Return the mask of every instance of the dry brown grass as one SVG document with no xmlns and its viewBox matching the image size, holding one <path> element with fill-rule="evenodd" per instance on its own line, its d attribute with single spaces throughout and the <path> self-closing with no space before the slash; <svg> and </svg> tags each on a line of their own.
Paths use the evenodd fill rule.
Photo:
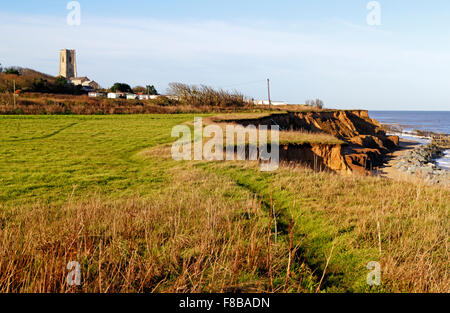
<svg viewBox="0 0 450 313">
<path fill-rule="evenodd" d="M 343 144 L 343 141 L 330 134 L 306 131 L 279 130 L 279 143 L 282 144 L 331 144 L 336 145 Z M 285 111 L 273 111 L 275 112 L 255 113 L 241 113 L 221 114 L 210 117 L 204 119 L 204 124 L 209 125 L 214 124 L 219 125 L 222 129 L 225 136 L 226 134 L 226 126 L 228 125 L 239 124 L 239 120 L 254 119 L 256 120 L 267 117 L 274 114 L 285 114 Z"/>
<path fill-rule="evenodd" d="M 261 106 L 240 105 L 232 106 L 212 106 L 207 104 L 197 103 L 183 103 L 163 97 L 152 100 L 136 100 L 93 98 L 83 95 L 66 95 L 35 93 L 24 93 L 16 97 L 16 109 L 14 106 L 13 95 L 6 93 L 0 93 L 0 114 L 24 114 L 29 115 L 52 114 L 81 114 L 85 115 L 98 114 L 147 114 L 158 113 L 162 114 L 185 113 L 201 113 L 234 112 L 238 111 L 247 112 L 261 112 L 267 110 L 267 107 Z"/>
<path fill-rule="evenodd" d="M 382 265 L 383 290 L 391 292 L 450 292 L 450 274 L 449 270 L 450 260 L 449 240 L 450 236 L 450 189 L 440 186 L 430 186 L 422 182 L 411 183 L 394 181 L 375 177 L 344 177 L 323 173 L 312 173 L 306 176 L 303 170 L 296 168 L 287 170 L 281 179 L 275 180 L 274 189 L 286 188 L 299 197 L 306 196 L 317 201 L 311 204 L 311 210 L 322 214 L 331 225 L 335 225 L 337 234 L 342 231 L 350 236 L 343 245 L 347 249 L 356 249 L 370 248 L 378 252 L 377 259 Z"/>
<path fill-rule="evenodd" d="M 275 112 L 253 113 L 239 113 L 221 114 L 215 115 L 209 119 L 213 122 L 216 122 L 221 123 L 219 122 L 236 121 L 250 119 L 254 119 L 256 120 L 262 118 L 268 117 L 272 114 L 284 114 L 288 112 L 286 111 L 280 111 L 276 110 Z"/>
<path fill-rule="evenodd" d="M 336 145 L 345 143 L 331 134 L 306 131 L 307 130 L 301 131 L 279 130 L 279 144 L 304 144 L 308 143 L 313 144 L 331 144 Z M 205 118 L 203 120 L 203 126 L 210 125 L 218 125 L 222 130 L 225 139 L 227 132 L 227 126 L 238 126 L 238 123 L 228 122 L 221 122 L 224 121 L 238 121 L 242 119 L 252 118 L 256 119 L 268 116 L 274 113 L 237 113 L 233 114 L 223 114 Z M 256 128 L 257 138 L 259 138 L 259 130 L 256 124 Z M 270 143 L 270 131 L 268 134 Z M 235 136 L 235 142 L 237 142 L 237 136 Z M 193 123 L 189 123 L 188 125 L 193 125 Z M 212 137 L 204 137 L 208 139 Z M 224 144 L 226 143 L 224 139 Z"/>
<path fill-rule="evenodd" d="M 289 168 L 281 167 L 277 172 L 261 173 L 257 162 L 176 162 L 170 159 L 170 144 L 155 147 L 126 159 L 128 163 L 155 164 L 135 172 L 127 178 L 129 182 L 137 180 L 140 188 L 121 187 L 102 194 L 84 196 L 75 192 L 62 204 L 48 204 L 35 195 L 29 197 L 26 205 L 11 203 L 5 208 L 0 201 L 0 292 L 187 292 L 234 291 L 315 292 L 322 277 L 321 291 L 450 292 L 449 259 L 449 217 L 450 189 L 441 187 L 393 181 L 374 177 L 343 177 L 296 167 Z M 378 289 L 370 289 L 365 282 L 368 261 L 380 261 L 382 268 L 382 286 Z M 69 271 L 65 268 L 69 261 L 78 261 L 82 268 L 82 286 L 72 289 L 64 282 Z M 163 172 L 164 180 L 155 184 L 140 184 L 144 176 L 159 179 L 158 170 Z M 38 124 L 21 135 L 26 139 L 40 129 L 42 124 Z M 11 169 L 11 157 L 7 157 L 4 168 Z M 52 163 L 61 157 L 45 154 Z M 33 151 L 23 149 L 25 143 L 20 142 L 19 151 Z M 46 193 L 56 193 L 57 189 L 53 186 Z M 52 169 L 44 173 L 46 177 L 54 173 Z M 96 191 L 94 182 L 87 190 Z M 125 140 L 115 140 L 114 147 Z M 112 129 L 111 124 L 106 124 L 105 129 Z M 40 146 L 30 146 L 39 151 Z M 138 191 L 147 193 L 140 197 Z M 28 165 L 37 160 L 31 158 Z M 16 197 L 10 191 L 8 197 Z"/>
<path fill-rule="evenodd" d="M 13 82 L 15 82 L 16 90 L 21 89 L 29 89 L 33 88 L 33 82 L 41 78 L 46 80 L 50 83 L 53 84 L 55 80 L 55 77 L 35 71 L 28 69 L 21 69 L 22 74 L 20 75 L 1 73 L 0 76 L 0 92 L 4 92 L 6 91 L 13 92 Z"/>
<path fill-rule="evenodd" d="M 280 144 L 302 144 L 306 143 L 319 144 L 335 144 L 333 145 L 343 144 L 344 142 L 332 135 L 324 133 L 314 133 L 306 131 L 286 131 L 282 130 L 284 131 L 280 131 Z"/>
<path fill-rule="evenodd" d="M 256 105 L 250 105 L 244 102 L 234 105 L 231 99 L 229 104 L 217 105 L 212 105 L 207 101 L 198 101 L 190 102 L 186 100 L 182 101 L 173 100 L 163 97 L 151 100 L 136 100 L 93 98 L 83 95 L 73 95 L 42 93 L 37 93 L 25 92 L 16 97 L 16 106 L 14 109 L 14 99 L 12 93 L 0 93 L 0 114 L 22 114 L 29 115 L 52 114 L 82 114 L 86 115 L 97 114 L 147 114 L 158 113 L 162 114 L 185 113 L 228 113 L 225 115 L 218 115 L 217 120 L 224 118 L 238 119 L 263 117 L 272 114 L 281 113 L 285 113 L 286 107 L 272 107 L 270 114 L 268 111 L 268 106 Z M 295 106 L 290 106 L 289 111 L 315 111 L 309 107 Z M 233 112 L 245 112 L 240 114 L 233 114 Z"/>
<path fill-rule="evenodd" d="M 413 183 L 374 177 L 343 177 L 338 175 L 297 167 L 282 167 L 275 173 L 270 181 L 259 171 L 257 162 L 234 161 L 209 163 L 212 171 L 226 177 L 230 177 L 249 190 L 261 190 L 257 195 L 262 198 L 272 198 L 272 193 L 280 192 L 280 196 L 273 199 L 278 213 L 289 217 L 292 211 L 296 219 L 311 215 L 302 223 L 299 219 L 293 229 L 293 234 L 306 233 L 309 240 L 303 242 L 297 238 L 294 245 L 307 246 L 312 250 L 316 250 L 312 255 L 316 257 L 321 256 L 324 263 L 333 245 L 334 250 L 328 271 L 330 275 L 344 273 L 344 279 L 341 287 L 348 283 L 364 290 L 365 280 L 368 271 L 365 267 L 369 261 L 378 261 L 381 265 L 383 287 L 377 291 L 392 292 L 450 292 L 450 274 L 449 270 L 450 258 L 449 242 L 450 234 L 450 189 L 442 186 L 431 186 L 419 181 Z M 145 152 L 147 156 L 161 156 L 170 154 L 169 146 Z M 310 244 L 328 234 L 332 238 L 332 242 L 322 242 L 315 247 Z M 314 268 L 319 278 L 322 273 L 320 269 Z M 358 279 L 362 285 L 357 284 Z"/>
</svg>

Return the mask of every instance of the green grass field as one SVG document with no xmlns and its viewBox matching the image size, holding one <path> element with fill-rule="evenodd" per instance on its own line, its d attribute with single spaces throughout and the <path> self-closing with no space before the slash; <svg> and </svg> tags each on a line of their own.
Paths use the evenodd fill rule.
<svg viewBox="0 0 450 313">
<path fill-rule="evenodd" d="M 182 116 L 147 115 L 143 116 L 103 116 L 99 117 L 65 116 L 1 117 L 1 171 L 2 187 L 0 200 L 7 203 L 27 203 L 39 201 L 65 201 L 75 187 L 77 194 L 96 191 L 116 198 L 131 192 L 145 192 L 160 188 L 166 178 L 165 169 L 170 164 L 161 164 L 157 166 L 151 162 L 144 162 L 135 156 L 140 150 L 169 142 L 173 140 L 170 136 L 172 127 L 192 118 L 188 115 Z"/>
<path fill-rule="evenodd" d="M 283 168 L 271 173 L 260 172 L 257 164 L 250 162 L 231 162 L 175 161 L 170 158 L 171 129 L 175 125 L 193 121 L 194 114 L 166 115 L 50 116 L 0 116 L 0 242 L 3 248 L 0 257 L 0 291 L 107 292 L 225 291 L 314 292 L 318 291 L 361 292 L 446 292 L 450 290 L 448 241 L 450 193 L 448 189 L 398 182 L 372 177 L 344 177 L 303 168 Z M 82 264 L 83 282 L 77 290 L 65 285 L 66 263 L 75 259 Z M 369 287 L 366 282 L 369 261 L 381 262 L 382 286 Z"/>
</svg>

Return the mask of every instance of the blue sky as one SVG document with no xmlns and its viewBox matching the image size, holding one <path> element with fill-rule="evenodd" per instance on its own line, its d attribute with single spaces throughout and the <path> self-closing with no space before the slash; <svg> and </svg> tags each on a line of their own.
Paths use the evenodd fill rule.
<svg viewBox="0 0 450 313">
<path fill-rule="evenodd" d="M 0 64 L 29 67 L 54 75 L 58 74 L 58 50 L 64 48 L 77 49 L 78 74 L 98 81 L 105 88 L 118 81 L 136 85 L 154 84 L 160 92 L 164 92 L 169 82 L 179 82 L 210 85 L 227 89 L 236 89 L 251 97 L 259 99 L 266 98 L 265 78 L 271 78 L 272 99 L 302 104 L 306 99 L 320 97 L 328 107 L 402 110 L 450 110 L 449 76 L 450 70 L 450 2 L 446 0 L 421 1 L 409 0 L 381 1 L 381 26 L 369 26 L 365 20 L 370 12 L 366 7 L 369 1 L 354 0 L 340 1 L 333 0 L 275 1 L 260 0 L 222 1 L 209 0 L 125 1 L 81 1 L 81 26 L 69 26 L 66 22 L 68 1 L 57 0 L 25 1 L 2 1 L 0 12 Z"/>
</svg>

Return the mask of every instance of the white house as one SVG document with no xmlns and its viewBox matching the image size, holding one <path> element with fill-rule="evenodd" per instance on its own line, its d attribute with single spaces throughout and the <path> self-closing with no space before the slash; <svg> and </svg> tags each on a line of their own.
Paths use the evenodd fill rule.
<svg viewBox="0 0 450 313">
<path fill-rule="evenodd" d="M 125 97 L 124 96 L 124 94 L 122 93 L 109 92 L 107 95 L 107 98 L 112 99 L 116 99 Z"/>
<path fill-rule="evenodd" d="M 160 95 L 138 95 L 138 99 L 141 100 L 153 100 L 158 98 L 162 96 Z"/>
<path fill-rule="evenodd" d="M 138 99 L 138 95 L 134 94 L 127 94 L 126 97 L 126 99 L 130 100 L 134 100 Z"/>
<path fill-rule="evenodd" d="M 156 99 L 161 96 L 159 95 L 138 95 L 138 99 L 141 100 L 145 100 Z"/>
<path fill-rule="evenodd" d="M 88 95 L 90 97 L 104 97 L 105 95 L 105 94 L 98 92 L 89 92 Z"/>
<path fill-rule="evenodd" d="M 252 102 L 256 105 L 269 105 L 269 100 L 255 100 Z M 287 105 L 287 102 L 283 101 L 270 101 L 270 104 L 276 106 L 278 106 Z"/>
<path fill-rule="evenodd" d="M 89 87 L 93 89 L 98 89 L 99 87 L 98 83 L 95 82 L 86 77 L 74 77 L 69 79 L 71 83 L 75 85 L 76 86 L 80 85 L 83 87 Z"/>
</svg>

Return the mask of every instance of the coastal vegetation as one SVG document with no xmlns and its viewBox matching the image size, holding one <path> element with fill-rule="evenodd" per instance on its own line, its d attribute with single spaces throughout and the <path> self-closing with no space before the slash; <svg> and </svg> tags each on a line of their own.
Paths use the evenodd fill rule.
<svg viewBox="0 0 450 313">
<path fill-rule="evenodd" d="M 69 84 L 65 78 L 61 77 L 56 77 L 33 70 L 15 67 L 7 70 L 2 73 L 0 71 L 0 92 L 4 98 L 8 94 L 12 97 L 12 92 L 36 92 L 41 93 L 44 95 L 50 93 L 58 94 L 79 95 L 83 94 L 80 86 L 76 86 Z"/>
<path fill-rule="evenodd" d="M 121 114 L 180 113 L 224 112 L 247 111 L 251 112 L 260 111 L 267 111 L 267 106 L 256 106 L 245 100 L 243 95 L 237 92 L 219 90 L 206 86 L 187 85 L 179 83 L 171 83 L 168 92 L 168 96 L 159 95 L 155 87 L 151 84 L 145 87 L 137 86 L 132 89 L 127 83 L 116 83 L 108 90 L 99 90 L 103 92 L 109 91 L 114 92 L 135 92 L 153 95 L 158 95 L 158 97 L 146 100 L 108 99 L 103 97 L 93 98 L 87 96 L 87 92 L 83 91 L 81 86 L 70 85 L 64 77 L 54 77 L 30 70 L 21 69 L 19 74 L 0 73 L 0 114 L 81 114 L 85 115 L 98 114 Z"/>
<path fill-rule="evenodd" d="M 51 115 L 94 115 L 117 114 L 139 114 L 160 113 L 164 114 L 181 113 L 229 112 L 267 112 L 267 106 L 251 106 L 246 104 L 237 106 L 216 106 L 209 103 L 198 103 L 195 105 L 187 103 L 183 103 L 176 99 L 163 96 L 149 100 L 136 100 L 97 98 L 92 98 L 85 95 L 45 94 L 28 92 L 16 97 L 16 102 L 14 105 L 14 97 L 12 93 L 0 93 L 0 114 L 17 114 L 34 115 L 38 114 Z M 278 108 L 274 110 L 282 110 L 282 108 Z"/>
<path fill-rule="evenodd" d="M 168 94 L 177 97 L 181 104 L 187 105 L 200 106 L 225 107 L 234 107 L 232 108 L 248 106 L 248 103 L 244 100 L 244 95 L 236 91 L 231 92 L 221 89 L 217 90 L 211 87 L 204 85 L 199 86 L 195 85 L 189 85 L 181 83 L 169 83 Z"/>
<path fill-rule="evenodd" d="M 15 91 L 20 91 L 20 93 L 40 93 L 40 98 L 52 97 L 52 94 L 63 94 L 67 97 L 87 94 L 87 92 L 83 90 L 81 85 L 76 86 L 68 82 L 66 78 L 61 76 L 57 77 L 31 69 L 18 67 L 11 67 L 2 69 L 0 65 L 0 93 L 12 93 Z M 147 93 L 153 95 L 157 95 L 158 93 L 153 85 L 149 85 L 145 87 L 139 86 L 132 88 L 127 83 L 116 83 L 108 90 L 112 92 L 138 92 Z"/>
</svg>

